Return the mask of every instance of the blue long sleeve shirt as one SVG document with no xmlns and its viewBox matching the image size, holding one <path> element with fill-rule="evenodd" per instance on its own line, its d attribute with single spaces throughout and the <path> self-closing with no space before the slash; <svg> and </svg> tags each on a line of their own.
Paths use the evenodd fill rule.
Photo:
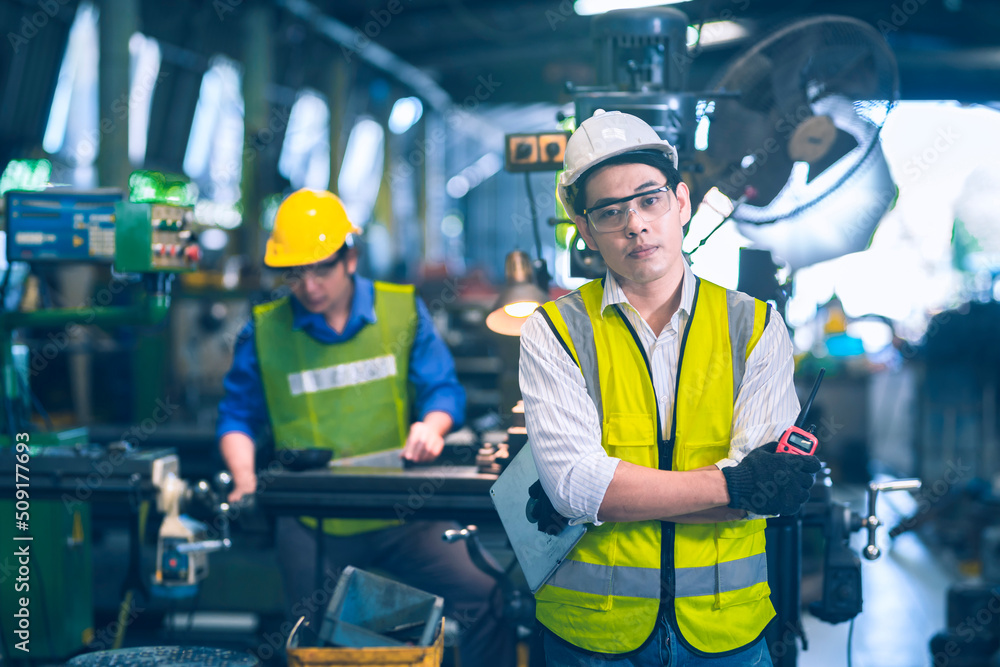
<svg viewBox="0 0 1000 667">
<path fill-rule="evenodd" d="M 457 427 L 465 420 L 465 393 L 458 381 L 450 352 L 435 330 L 428 309 L 419 297 L 416 301 L 418 321 L 410 357 L 408 379 L 414 389 L 414 411 L 420 420 L 431 411 L 448 412 Z M 269 420 L 255 340 L 254 323 L 252 317 L 236 341 L 232 366 L 224 380 L 225 396 L 220 403 L 216 432 L 218 437 L 230 432 L 241 432 L 255 439 Z M 290 299 L 293 315 L 292 330 L 301 330 L 319 342 L 327 344 L 343 343 L 353 338 L 367 325 L 375 322 L 373 281 L 355 275 L 355 290 L 350 314 L 342 333 L 338 333 L 329 326 L 323 315 L 309 312 L 293 295 Z"/>
</svg>

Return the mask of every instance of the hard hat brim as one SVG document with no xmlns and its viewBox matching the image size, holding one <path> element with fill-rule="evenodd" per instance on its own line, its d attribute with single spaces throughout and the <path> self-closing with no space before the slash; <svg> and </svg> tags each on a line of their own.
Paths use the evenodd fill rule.
<svg viewBox="0 0 1000 667">
<path fill-rule="evenodd" d="M 299 253 L 278 253 L 271 238 L 267 240 L 264 263 L 268 268 L 288 268 L 311 265 L 327 261 L 340 251 L 347 242 L 346 234 L 344 240 L 334 248 L 327 254 L 317 258 L 313 255 L 307 255 Z M 353 226 L 349 234 L 360 234 L 362 230 Z"/>
<path fill-rule="evenodd" d="M 576 212 L 571 210 L 567 194 L 567 188 L 573 185 L 582 176 L 609 159 L 632 152 L 647 151 L 659 151 L 666 155 L 671 161 L 675 169 L 678 169 L 679 162 L 676 149 L 672 146 L 665 142 L 649 142 L 651 143 L 631 145 L 601 156 L 577 169 L 567 177 L 567 171 L 561 172 L 557 192 L 564 209 L 575 216 Z"/>
<path fill-rule="evenodd" d="M 603 155 L 576 169 L 570 177 L 566 178 L 566 171 L 562 172 L 560 179 L 560 186 L 569 186 L 576 182 L 580 177 L 601 163 L 617 156 L 633 152 L 654 150 L 664 153 L 672 162 L 674 168 L 678 169 L 679 161 L 675 148 L 664 142 L 651 142 L 651 143 L 631 145 Z"/>
</svg>

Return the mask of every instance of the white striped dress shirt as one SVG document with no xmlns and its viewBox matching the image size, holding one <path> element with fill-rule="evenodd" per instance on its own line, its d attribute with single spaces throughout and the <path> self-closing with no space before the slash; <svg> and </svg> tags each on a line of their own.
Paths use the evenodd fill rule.
<svg viewBox="0 0 1000 667">
<path fill-rule="evenodd" d="M 575 524 L 586 523 L 600 524 L 597 514 L 620 459 L 609 456 L 603 448 L 601 424 L 579 368 L 565 350 L 538 311 L 526 320 L 521 332 L 519 378 L 525 409 L 527 431 L 542 485 L 557 511 Z M 781 317 L 772 310 L 769 322 L 747 361 L 745 374 L 735 400 L 729 457 L 716 462 L 720 468 L 737 464 L 749 451 L 765 443 L 777 440 L 797 416 L 799 405 L 793 382 L 793 348 Z M 680 340 L 692 308 L 696 278 L 685 261 L 680 307 L 658 336 L 632 306 L 610 271 L 606 276 L 601 311 L 608 317 L 608 308 L 618 304 L 640 339 L 650 366 L 664 437 L 669 436 L 673 414 Z"/>
</svg>

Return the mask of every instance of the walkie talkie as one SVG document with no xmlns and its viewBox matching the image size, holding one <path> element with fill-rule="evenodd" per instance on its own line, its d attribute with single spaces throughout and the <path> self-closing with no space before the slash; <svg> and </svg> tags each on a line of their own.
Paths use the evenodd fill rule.
<svg viewBox="0 0 1000 667">
<path fill-rule="evenodd" d="M 786 430 L 780 439 L 776 452 L 781 453 L 787 453 L 805 455 L 813 455 L 818 445 L 818 439 L 812 432 L 814 426 L 810 426 L 808 430 L 802 429 L 825 372 L 825 368 L 820 370 L 808 399 L 802 408 L 795 423 Z"/>
</svg>

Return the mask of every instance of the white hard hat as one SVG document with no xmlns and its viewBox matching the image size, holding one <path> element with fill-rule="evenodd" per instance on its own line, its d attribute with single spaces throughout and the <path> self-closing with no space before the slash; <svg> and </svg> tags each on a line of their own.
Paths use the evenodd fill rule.
<svg viewBox="0 0 1000 667">
<path fill-rule="evenodd" d="M 672 161 L 674 168 L 678 168 L 678 157 L 675 148 L 668 142 L 664 140 L 645 122 L 636 116 L 616 111 L 607 112 L 599 108 L 575 130 L 567 143 L 564 155 L 564 170 L 560 176 L 557 190 L 559 198 L 568 213 L 574 214 L 567 196 L 567 189 L 585 172 L 605 160 L 624 153 L 642 150 L 661 151 Z"/>
</svg>

